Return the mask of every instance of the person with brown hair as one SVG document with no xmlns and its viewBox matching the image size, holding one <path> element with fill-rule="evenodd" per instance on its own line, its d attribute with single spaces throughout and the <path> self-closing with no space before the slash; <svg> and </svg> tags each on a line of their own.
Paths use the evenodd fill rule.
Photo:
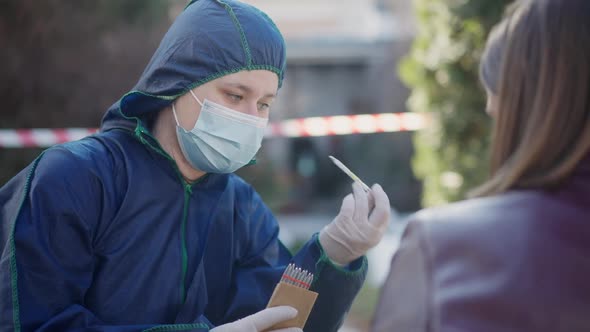
<svg viewBox="0 0 590 332">
<path fill-rule="evenodd" d="M 481 67 L 482 79 L 491 102 L 487 105 L 495 120 L 491 156 L 491 179 L 474 191 L 472 199 L 442 207 L 421 211 L 410 219 L 399 248 L 392 261 L 389 275 L 384 285 L 372 326 L 372 331 L 552 331 L 590 331 L 590 168 L 590 0 L 529 0 L 520 2 L 490 36 Z"/>
</svg>

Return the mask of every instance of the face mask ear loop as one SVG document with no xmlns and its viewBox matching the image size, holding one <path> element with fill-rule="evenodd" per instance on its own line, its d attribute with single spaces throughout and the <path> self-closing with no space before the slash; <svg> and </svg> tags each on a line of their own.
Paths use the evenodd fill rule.
<svg viewBox="0 0 590 332">
<path fill-rule="evenodd" d="M 192 90 L 189 90 L 189 91 L 191 94 L 199 104 L 202 108 L 203 105 L 199 99 L 197 97 Z"/>
<path fill-rule="evenodd" d="M 175 107 L 175 103 L 173 103 L 172 106 L 173 114 L 176 122 L 178 126 L 180 126 L 176 113 Z"/>
</svg>

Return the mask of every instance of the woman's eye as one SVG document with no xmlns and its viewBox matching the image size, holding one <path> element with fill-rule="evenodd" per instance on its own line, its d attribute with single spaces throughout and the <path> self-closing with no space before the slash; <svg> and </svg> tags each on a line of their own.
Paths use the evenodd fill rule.
<svg viewBox="0 0 590 332">
<path fill-rule="evenodd" d="M 242 96 L 234 94 L 228 93 L 227 92 L 228 97 L 233 101 L 237 102 L 242 100 L 243 98 Z"/>
<path fill-rule="evenodd" d="M 261 111 L 267 111 L 270 107 L 270 105 L 265 103 L 259 103 L 258 106 L 258 110 Z"/>
</svg>

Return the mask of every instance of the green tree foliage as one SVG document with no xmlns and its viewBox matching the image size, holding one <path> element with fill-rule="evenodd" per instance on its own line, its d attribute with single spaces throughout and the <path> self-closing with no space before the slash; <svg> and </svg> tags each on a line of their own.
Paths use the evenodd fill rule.
<svg viewBox="0 0 590 332">
<path fill-rule="evenodd" d="M 410 111 L 429 113 L 433 119 L 431 127 L 416 134 L 414 140 L 416 152 L 413 162 L 414 171 L 424 184 L 423 205 L 429 206 L 441 204 L 464 198 L 467 192 L 486 180 L 488 173 L 488 163 L 489 131 L 491 121 L 485 111 L 485 93 L 479 82 L 478 71 L 479 61 L 487 35 L 493 25 L 499 21 L 506 5 L 512 1 L 500 0 L 414 0 L 418 21 L 418 34 L 410 53 L 402 62 L 399 69 L 402 80 L 413 90 L 407 104 Z"/>
</svg>

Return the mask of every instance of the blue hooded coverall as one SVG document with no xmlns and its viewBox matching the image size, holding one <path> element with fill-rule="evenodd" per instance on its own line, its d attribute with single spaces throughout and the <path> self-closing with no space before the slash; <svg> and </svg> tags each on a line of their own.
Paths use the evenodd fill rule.
<svg viewBox="0 0 590 332">
<path fill-rule="evenodd" d="M 155 114 L 189 89 L 224 75 L 242 70 L 266 69 L 275 72 L 282 83 L 285 60 L 284 41 L 271 20 L 252 6 L 232 1 L 199 0 L 191 2 L 170 28 L 134 89 L 111 107 L 103 119 L 100 133 L 75 142 L 52 147 L 0 189 L 1 244 L 0 277 L 0 331 L 208 331 L 211 327 L 233 321 L 264 309 L 287 264 L 292 262 L 316 274 L 311 289 L 320 293 L 306 326 L 305 331 L 336 331 L 364 281 L 367 268 L 366 258 L 357 259 L 347 270 L 333 266 L 321 247 L 316 234 L 293 258 L 277 237 L 279 230 L 276 220 L 252 187 L 234 174 L 208 174 L 192 185 L 184 181 L 175 163 L 149 132 Z"/>
<path fill-rule="evenodd" d="M 345 269 L 338 268 L 330 262 L 320 245 L 316 234 L 293 258 L 277 237 L 279 230 L 276 220 L 253 188 L 234 174 L 208 174 L 192 185 L 184 181 L 175 163 L 149 132 L 154 115 L 190 89 L 221 76 L 243 70 L 265 69 L 275 72 L 282 83 L 285 64 L 284 40 L 271 20 L 256 8 L 234 1 L 200 0 L 191 2 L 170 28 L 136 86 L 109 109 L 103 120 L 100 133 L 78 141 L 52 147 L 0 189 L 0 249 L 0 331 L 208 331 L 211 327 L 230 322 L 262 310 L 266 305 L 287 264 L 291 262 L 316 274 L 311 289 L 320 293 L 304 331 L 336 332 L 364 280 L 367 268 L 366 258 L 362 257 Z"/>
</svg>

